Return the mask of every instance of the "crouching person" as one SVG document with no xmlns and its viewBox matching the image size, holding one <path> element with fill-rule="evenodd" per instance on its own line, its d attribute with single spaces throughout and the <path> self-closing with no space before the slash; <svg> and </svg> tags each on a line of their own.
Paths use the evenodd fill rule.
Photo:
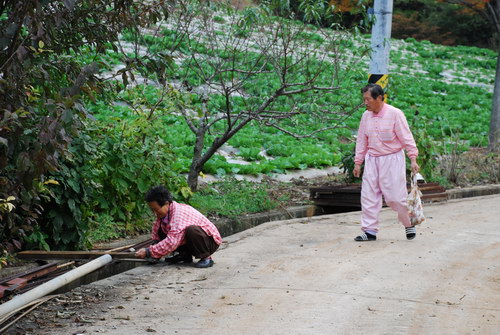
<svg viewBox="0 0 500 335">
<path fill-rule="evenodd" d="M 177 254 L 165 258 L 166 262 L 173 264 L 182 262 L 186 264 L 193 261 L 193 256 L 199 260 L 194 267 L 203 268 L 211 267 L 214 263 L 211 256 L 218 248 L 222 241 L 219 231 L 205 216 L 191 206 L 173 201 L 170 192 L 163 186 L 155 186 L 149 190 L 145 196 L 145 199 L 151 209 L 155 214 L 157 218 L 153 225 L 151 236 L 155 243 L 148 248 L 143 248 L 136 252 L 135 256 L 138 258 L 146 258 L 159 259 L 164 256 L 174 252 Z"/>
</svg>

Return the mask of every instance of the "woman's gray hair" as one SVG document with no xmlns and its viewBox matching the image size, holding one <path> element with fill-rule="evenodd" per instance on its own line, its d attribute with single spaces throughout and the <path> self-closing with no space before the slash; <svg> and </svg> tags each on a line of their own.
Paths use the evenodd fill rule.
<svg viewBox="0 0 500 335">
<path fill-rule="evenodd" d="M 384 95 L 385 93 L 383 89 L 380 85 L 376 84 L 370 83 L 361 89 L 361 93 L 363 94 L 369 91 L 373 99 L 377 99 L 378 96 L 382 96 L 382 102 L 384 99 Z"/>
</svg>

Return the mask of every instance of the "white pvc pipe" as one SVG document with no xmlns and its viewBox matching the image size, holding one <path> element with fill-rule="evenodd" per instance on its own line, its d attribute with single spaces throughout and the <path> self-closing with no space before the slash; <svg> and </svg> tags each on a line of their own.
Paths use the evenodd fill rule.
<svg viewBox="0 0 500 335">
<path fill-rule="evenodd" d="M 104 255 L 79 267 L 70 271 L 47 282 L 21 295 L 15 297 L 11 300 L 0 305 L 0 318 L 21 307 L 52 292 L 73 281 L 103 266 L 112 261 L 111 255 Z"/>
</svg>

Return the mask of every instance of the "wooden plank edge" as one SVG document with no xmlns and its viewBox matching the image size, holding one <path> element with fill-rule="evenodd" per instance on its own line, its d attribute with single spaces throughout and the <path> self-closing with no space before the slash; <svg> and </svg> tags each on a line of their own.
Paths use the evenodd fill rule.
<svg viewBox="0 0 500 335">
<path fill-rule="evenodd" d="M 105 255 L 109 254 L 115 259 L 134 259 L 134 253 L 130 252 L 106 252 L 84 251 L 42 251 L 33 250 L 29 251 L 23 251 L 18 253 L 17 256 L 19 259 L 30 260 L 38 260 L 61 259 L 93 259 Z"/>
</svg>

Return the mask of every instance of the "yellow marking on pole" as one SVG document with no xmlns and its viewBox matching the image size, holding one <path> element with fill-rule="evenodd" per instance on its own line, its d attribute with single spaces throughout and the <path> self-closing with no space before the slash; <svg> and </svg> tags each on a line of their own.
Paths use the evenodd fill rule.
<svg viewBox="0 0 500 335">
<path fill-rule="evenodd" d="M 380 85 L 384 91 L 385 92 L 389 82 L 389 75 L 387 74 L 369 74 L 368 79 L 368 83 L 372 83 Z M 384 95 L 384 99 L 387 103 L 388 97 L 387 93 L 385 94 Z"/>
<path fill-rule="evenodd" d="M 368 79 L 368 83 L 372 83 L 380 85 L 384 90 L 388 85 L 389 81 L 389 75 L 387 74 L 370 74 Z"/>
</svg>

